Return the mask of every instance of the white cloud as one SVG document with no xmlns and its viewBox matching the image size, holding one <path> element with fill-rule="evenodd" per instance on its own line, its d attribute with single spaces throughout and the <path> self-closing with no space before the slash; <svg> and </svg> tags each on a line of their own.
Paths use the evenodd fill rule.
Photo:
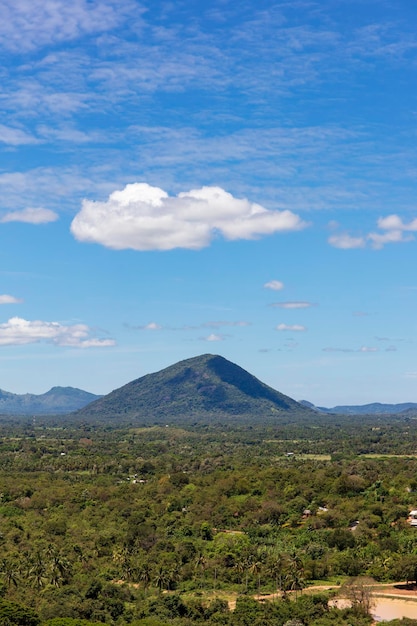
<svg viewBox="0 0 417 626">
<path fill-rule="evenodd" d="M 333 235 L 328 239 L 329 244 L 335 247 L 343 249 L 364 248 L 368 244 L 375 249 L 382 249 L 386 244 L 393 243 L 402 243 L 414 240 L 414 236 L 410 232 L 417 232 L 417 217 L 408 223 L 404 223 L 402 219 L 396 214 L 393 214 L 377 219 L 377 226 L 382 232 L 371 232 L 364 236 L 357 237 L 353 237 L 346 233 Z M 410 234 L 403 234 L 408 232 Z"/>
<path fill-rule="evenodd" d="M 52 222 L 58 220 L 58 215 L 52 210 L 41 208 L 27 208 L 20 211 L 13 211 L 6 214 L 0 219 L 0 222 L 4 223 L 18 221 L 16 222 L 21 222 L 35 224 L 40 224 Z"/>
<path fill-rule="evenodd" d="M 408 231 L 409 233 L 417 231 L 417 218 L 412 220 L 407 224 L 396 214 L 392 214 L 378 219 L 377 224 L 378 228 L 385 232 L 381 233 L 373 232 L 369 233 L 367 237 L 370 242 L 372 247 L 376 249 L 380 249 L 385 245 L 389 243 L 400 243 L 412 241 L 415 237 L 411 234 L 403 234 Z"/>
<path fill-rule="evenodd" d="M 36 138 L 22 130 L 23 129 L 9 127 L 2 124 L 0 124 L 0 142 L 9 145 L 14 146 L 18 146 L 38 143 L 39 142 Z"/>
<path fill-rule="evenodd" d="M 176 248 L 199 249 L 208 246 L 214 237 L 219 234 L 228 240 L 253 239 L 278 232 L 301 230 L 307 225 L 296 215 L 288 210 L 280 211 L 268 210 L 256 203 L 252 203 L 245 199 L 238 199 L 219 187 L 206 187 L 180 193 L 175 197 L 169 197 L 167 193 L 161 189 L 144 183 L 134 183 L 126 186 L 123 190 L 112 192 L 107 202 L 83 201 L 81 210 L 74 219 L 71 225 L 71 230 L 76 239 L 85 242 L 99 243 L 107 247 L 115 249 L 154 250 L 168 250 Z"/>
<path fill-rule="evenodd" d="M 373 352 L 377 352 L 378 350 L 379 349 L 375 347 L 363 346 L 357 351 L 365 353 Z"/>
<path fill-rule="evenodd" d="M 0 324 L 0 346 L 13 345 L 24 345 L 41 342 L 52 343 L 59 346 L 83 348 L 96 347 L 106 347 L 115 345 L 115 341 L 111 339 L 102 339 L 91 337 L 91 329 L 86 325 L 82 324 L 78 324 L 66 326 L 56 322 L 50 322 L 37 320 L 29 321 L 18 317 L 14 317 L 9 319 L 6 323 Z"/>
<path fill-rule="evenodd" d="M 24 301 L 23 300 L 7 294 L 2 294 L 4 295 L 0 295 L 0 305 L 7 304 L 14 304 L 21 303 Z"/>
<path fill-rule="evenodd" d="M 270 289 L 276 291 L 282 290 L 284 287 L 284 283 L 278 280 L 272 280 L 264 284 L 264 288 Z"/>
<path fill-rule="evenodd" d="M 388 243 L 399 243 L 406 242 L 410 241 L 414 239 L 413 235 L 404 235 L 402 230 L 389 230 L 385 233 L 369 233 L 368 239 L 371 243 L 371 246 L 376 249 L 380 249 Z"/>
<path fill-rule="evenodd" d="M 334 347 L 328 347 L 321 349 L 326 352 L 340 352 L 344 353 L 353 352 L 353 350 L 351 349 L 340 348 Z"/>
<path fill-rule="evenodd" d="M 68 2 L 64 0 L 3 0 L 0 5 L 0 46 L 13 51 L 29 50 L 56 42 L 72 40 L 81 35 L 101 32 L 113 28 L 119 22 L 121 17 L 125 12 L 125 8 L 133 5 L 127 2 L 121 3 L 116 0 L 77 0 L 77 2 Z"/>
<path fill-rule="evenodd" d="M 302 325 L 296 325 L 298 324 L 293 325 L 289 325 L 282 323 L 276 326 L 276 330 L 281 331 L 290 331 L 301 332 L 306 331 L 306 327 Z"/>
<path fill-rule="evenodd" d="M 386 230 L 394 230 L 417 231 L 417 218 L 413 219 L 409 224 L 405 224 L 399 216 L 395 214 L 393 214 L 383 218 L 379 218 L 377 224 L 379 229 Z"/>
<path fill-rule="evenodd" d="M 220 334 L 216 334 L 212 333 L 206 337 L 202 338 L 206 341 L 210 342 L 214 342 L 223 341 L 225 338 L 225 336 Z"/>
<path fill-rule="evenodd" d="M 338 235 L 333 235 L 329 237 L 328 242 L 331 246 L 341 249 L 347 249 L 364 248 L 366 244 L 365 238 L 361 237 L 353 237 L 346 233 Z"/>
<path fill-rule="evenodd" d="M 237 327 L 246 327 L 250 325 L 250 323 L 246 321 L 210 321 L 203 324 L 202 325 L 203 327 L 210 328 L 218 328 L 226 326 Z"/>
<path fill-rule="evenodd" d="M 273 303 L 269 306 L 276 307 L 287 309 L 303 309 L 308 308 L 314 306 L 313 303 L 312 303 L 305 301 L 289 301 L 285 302 L 279 302 Z"/>
<path fill-rule="evenodd" d="M 155 322 L 151 322 L 141 327 L 142 329 L 147 330 L 155 331 L 156 330 L 161 330 L 162 328 L 163 327 Z"/>
</svg>

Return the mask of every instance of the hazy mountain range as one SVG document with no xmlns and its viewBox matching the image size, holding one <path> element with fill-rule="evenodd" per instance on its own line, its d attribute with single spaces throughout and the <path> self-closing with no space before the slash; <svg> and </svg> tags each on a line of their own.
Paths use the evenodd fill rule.
<svg viewBox="0 0 417 626">
<path fill-rule="evenodd" d="M 7 415 L 36 415 L 59 414 L 66 414 L 74 411 L 101 397 L 97 395 L 72 387 L 62 387 L 56 386 L 47 392 L 39 395 L 27 393 L 28 394 L 14 394 L 0 389 L 0 414 Z"/>
<path fill-rule="evenodd" d="M 363 405 L 342 405 L 331 408 L 322 407 L 318 407 L 308 401 L 302 400 L 301 404 L 318 412 L 330 414 L 357 415 L 371 415 L 375 414 L 382 415 L 397 414 L 407 412 L 415 412 L 417 409 L 417 403 L 411 403 L 387 404 L 375 402 Z"/>
<path fill-rule="evenodd" d="M 314 413 L 354 415 L 371 414 L 387 415 L 417 411 L 417 403 L 348 405 L 329 408 L 316 406 L 305 400 L 298 402 L 266 385 L 237 365 L 218 355 L 206 354 L 176 363 L 158 372 L 146 375 L 119 388 L 104 396 L 99 396 L 73 387 L 55 387 L 43 394 L 15 394 L 0 390 L 0 415 L 34 415 L 71 414 L 84 419 L 108 419 L 125 421 L 140 420 L 167 421 L 172 419 L 203 420 L 237 417 L 255 421 L 266 419 L 284 419 L 295 415 L 307 417 Z"/>
</svg>

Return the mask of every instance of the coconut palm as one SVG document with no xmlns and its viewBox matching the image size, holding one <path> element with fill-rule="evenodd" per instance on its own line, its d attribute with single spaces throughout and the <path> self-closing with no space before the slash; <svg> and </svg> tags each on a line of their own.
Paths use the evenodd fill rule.
<svg viewBox="0 0 417 626">
<path fill-rule="evenodd" d="M 170 574 L 168 570 L 163 566 L 159 566 L 155 574 L 154 578 L 154 582 L 160 593 L 161 593 L 163 588 L 168 588 L 170 581 Z"/>
<path fill-rule="evenodd" d="M 3 581 L 6 587 L 9 588 L 13 585 L 17 587 L 19 583 L 19 578 L 20 572 L 19 565 L 16 559 L 10 558 L 3 558 L 0 563 L 0 573 L 3 579 Z"/>
</svg>

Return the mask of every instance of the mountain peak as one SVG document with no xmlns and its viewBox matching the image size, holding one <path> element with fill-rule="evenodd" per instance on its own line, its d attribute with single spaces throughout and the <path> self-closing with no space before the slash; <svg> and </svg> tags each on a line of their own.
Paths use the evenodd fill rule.
<svg viewBox="0 0 417 626">
<path fill-rule="evenodd" d="M 296 412 L 306 414 L 309 410 L 290 398 L 266 385 L 242 368 L 219 355 L 205 354 L 181 361 L 158 372 L 146 375 L 133 381 L 114 391 L 77 412 L 78 416 L 143 420 L 162 421 L 187 419 L 204 420 L 245 416 L 255 420 L 274 417 Z"/>
</svg>

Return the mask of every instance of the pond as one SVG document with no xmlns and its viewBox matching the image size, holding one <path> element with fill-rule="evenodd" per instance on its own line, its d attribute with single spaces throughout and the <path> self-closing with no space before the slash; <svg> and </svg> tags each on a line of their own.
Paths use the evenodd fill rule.
<svg viewBox="0 0 417 626">
<path fill-rule="evenodd" d="M 417 594 L 415 597 L 409 598 L 378 597 L 374 595 L 374 602 L 372 612 L 372 614 L 376 622 L 388 621 L 405 617 L 417 619 Z M 340 608 L 344 608 L 351 605 L 348 600 L 340 598 L 332 600 L 329 604 Z"/>
<path fill-rule="evenodd" d="M 382 622 L 405 617 L 417 619 L 417 601 L 412 599 L 380 597 L 375 597 L 375 604 L 372 612 L 376 622 Z"/>
</svg>

